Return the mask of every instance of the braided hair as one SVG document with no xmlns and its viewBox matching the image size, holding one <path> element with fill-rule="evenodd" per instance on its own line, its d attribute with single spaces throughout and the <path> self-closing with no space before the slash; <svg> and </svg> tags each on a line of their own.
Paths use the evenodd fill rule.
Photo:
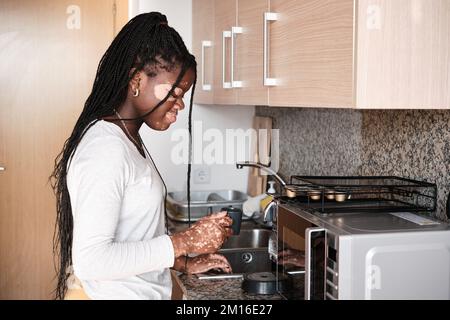
<svg viewBox="0 0 450 320">
<path fill-rule="evenodd" d="M 68 191 L 66 177 L 71 158 L 84 135 L 89 128 L 102 118 L 113 115 L 116 108 L 123 104 L 127 96 L 129 82 L 138 71 L 143 71 L 150 77 L 156 76 L 158 67 L 170 71 L 180 68 L 180 72 L 170 91 L 165 98 L 147 113 L 137 118 L 123 120 L 136 120 L 146 117 L 164 103 L 172 94 L 187 71 L 192 68 L 196 76 L 196 64 L 195 57 L 190 54 L 178 32 L 168 25 L 166 16 L 157 12 L 151 12 L 138 15 L 132 19 L 125 25 L 114 39 L 100 61 L 96 74 L 92 90 L 70 136 L 65 142 L 62 150 L 56 158 L 54 170 L 49 178 L 56 197 L 56 207 L 57 211 L 53 244 L 53 250 L 57 275 L 57 286 L 54 293 L 56 299 L 63 299 L 67 291 L 68 268 L 72 265 L 72 255 L 73 221 L 70 198 Z M 189 116 L 189 133 L 191 133 L 191 125 L 192 105 L 196 81 L 195 75 L 190 101 Z M 188 166 L 188 198 L 190 179 L 190 160 Z M 192 146 L 191 134 L 189 134 L 189 145 Z"/>
</svg>

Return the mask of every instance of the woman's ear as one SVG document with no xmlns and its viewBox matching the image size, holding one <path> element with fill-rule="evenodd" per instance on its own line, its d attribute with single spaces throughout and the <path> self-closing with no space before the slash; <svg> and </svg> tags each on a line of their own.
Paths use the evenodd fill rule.
<svg viewBox="0 0 450 320">
<path fill-rule="evenodd" d="M 141 73 L 139 70 L 138 72 L 136 72 L 130 81 L 129 84 L 132 90 L 135 91 L 136 89 L 140 89 Z M 132 68 L 130 71 L 129 75 L 132 76 L 135 71 L 135 68 Z"/>
</svg>

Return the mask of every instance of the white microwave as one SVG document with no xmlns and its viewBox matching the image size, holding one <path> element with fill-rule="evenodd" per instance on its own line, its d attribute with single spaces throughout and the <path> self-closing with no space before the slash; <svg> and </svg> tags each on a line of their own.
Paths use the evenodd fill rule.
<svg viewBox="0 0 450 320">
<path fill-rule="evenodd" d="M 450 229 L 449 224 L 411 212 L 384 212 L 337 214 L 324 217 L 309 212 L 293 204 L 285 204 L 278 202 L 275 208 L 276 217 L 274 227 L 277 238 L 277 250 L 270 252 L 275 260 L 279 252 L 297 253 L 304 256 L 304 267 L 297 265 L 277 265 L 277 278 L 293 277 L 292 286 L 279 293 L 288 299 L 450 299 Z"/>
</svg>

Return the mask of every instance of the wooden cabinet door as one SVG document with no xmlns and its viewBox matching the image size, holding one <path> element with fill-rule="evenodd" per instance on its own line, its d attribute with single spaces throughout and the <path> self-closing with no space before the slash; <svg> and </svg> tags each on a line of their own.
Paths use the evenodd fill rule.
<svg viewBox="0 0 450 320">
<path fill-rule="evenodd" d="M 357 107 L 362 108 L 422 108 L 450 108 L 450 1 L 446 0 L 394 0 L 359 0 L 358 9 L 358 28 Z"/>
<path fill-rule="evenodd" d="M 237 0 L 215 0 L 215 18 L 214 37 L 215 41 L 213 46 L 214 52 L 214 81 L 213 86 L 214 104 L 236 104 L 237 100 L 236 90 L 231 86 L 231 33 L 232 27 L 237 26 L 237 17 L 236 13 L 237 5 Z"/>
<path fill-rule="evenodd" d="M 268 88 L 264 86 L 263 79 L 263 41 L 264 19 L 264 13 L 269 11 L 269 6 L 268 0 L 238 0 L 238 26 L 242 28 L 242 34 L 236 34 L 236 41 L 235 53 L 236 57 L 235 70 L 236 78 L 242 82 L 242 87 L 235 89 L 237 92 L 237 103 L 241 105 L 268 105 Z"/>
<path fill-rule="evenodd" d="M 119 29 L 120 18 L 114 19 L 114 0 L 63 0 L 59 1 L 43 0 L 1 0 L 0 5 L 0 165 L 6 169 L 0 172 L 0 299 L 52 299 L 55 286 L 55 276 L 52 249 L 52 242 L 56 218 L 55 197 L 47 180 L 53 170 L 55 158 L 62 148 L 64 141 L 68 138 L 90 92 L 100 58 L 112 40 L 115 28 Z"/>
<path fill-rule="evenodd" d="M 210 0 L 193 0 L 192 5 L 192 28 L 193 54 L 195 55 L 197 63 L 197 81 L 196 90 L 194 98 L 194 103 L 205 104 L 213 104 L 214 59 L 214 52 L 213 50 L 215 42 L 214 33 L 214 1 Z"/>
<path fill-rule="evenodd" d="M 278 13 L 278 20 L 270 23 L 269 33 L 270 53 L 269 57 L 270 77 L 277 79 L 277 86 L 269 87 L 269 105 L 274 106 L 332 107 L 354 106 L 354 83 L 353 79 L 354 63 L 353 55 L 354 45 L 354 0 L 270 0 L 271 12 Z"/>
</svg>

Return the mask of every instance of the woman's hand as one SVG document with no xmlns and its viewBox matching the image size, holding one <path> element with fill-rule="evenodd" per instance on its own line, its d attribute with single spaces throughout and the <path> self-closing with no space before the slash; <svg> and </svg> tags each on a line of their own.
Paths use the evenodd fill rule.
<svg viewBox="0 0 450 320">
<path fill-rule="evenodd" d="M 185 273 L 190 274 L 194 274 L 203 273 L 207 272 L 211 270 L 217 270 L 226 273 L 231 273 L 232 271 L 231 267 L 227 259 L 223 255 L 217 254 L 204 254 L 206 255 L 201 255 L 194 257 L 188 258 L 186 266 Z"/>
<path fill-rule="evenodd" d="M 305 259 L 304 252 L 291 249 L 287 249 L 283 250 L 278 253 L 277 262 L 280 265 L 292 265 L 298 267 L 304 267 L 305 265 Z"/>
<path fill-rule="evenodd" d="M 187 230 L 182 232 L 177 233 L 171 236 L 171 239 L 174 247 L 175 257 L 177 257 L 191 253 L 196 254 L 201 254 L 214 253 L 221 247 L 223 243 L 232 233 L 230 227 L 232 223 L 232 219 L 228 217 L 226 212 L 225 211 L 203 217 Z"/>
</svg>

